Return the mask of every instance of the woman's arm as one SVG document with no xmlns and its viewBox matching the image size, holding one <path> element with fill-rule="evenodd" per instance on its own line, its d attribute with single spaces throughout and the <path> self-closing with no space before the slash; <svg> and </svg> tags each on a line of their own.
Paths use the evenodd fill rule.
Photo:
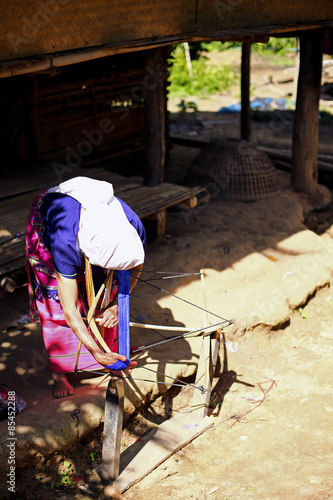
<svg viewBox="0 0 333 500">
<path fill-rule="evenodd" d="M 96 321 L 98 324 L 107 328 L 112 328 L 118 324 L 118 311 L 117 296 L 115 299 L 96 317 Z M 133 268 L 130 272 L 131 276 L 130 277 L 130 285 L 129 292 L 130 294 L 136 284 L 141 273 L 143 267 L 143 263 Z"/>
<path fill-rule="evenodd" d="M 135 286 L 141 273 L 143 266 L 143 264 L 141 264 L 131 269 L 130 274 L 131 274 L 130 279 L 130 288 L 129 292 L 131 293 L 131 292 Z"/>
<path fill-rule="evenodd" d="M 68 279 L 56 273 L 60 303 L 62 307 L 66 321 L 68 325 L 82 342 L 88 350 L 94 357 L 98 363 L 104 366 L 113 365 L 117 360 L 126 361 L 126 356 L 115 353 L 103 353 L 89 332 L 82 318 L 78 308 L 78 290 L 77 281 L 74 279 Z"/>
</svg>

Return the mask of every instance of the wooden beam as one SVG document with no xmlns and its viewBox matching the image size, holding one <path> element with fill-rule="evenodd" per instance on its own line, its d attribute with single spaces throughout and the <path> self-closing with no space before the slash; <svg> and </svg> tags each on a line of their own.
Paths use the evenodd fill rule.
<svg viewBox="0 0 333 500">
<path fill-rule="evenodd" d="M 145 106 L 145 156 L 144 179 L 144 184 L 150 186 L 154 186 L 163 182 L 165 159 L 165 114 L 164 89 L 163 62 L 163 48 L 157 48 L 146 52 L 145 63 L 145 74 L 144 81 L 147 83 L 145 87 L 146 91 Z M 152 74 L 156 75 L 153 82 L 151 76 Z"/>
<path fill-rule="evenodd" d="M 133 322 L 129 322 L 129 326 L 144 329 L 154 329 L 164 331 L 174 331 L 185 332 L 196 331 L 197 329 L 189 327 L 172 326 L 164 325 L 158 325 L 148 324 Z"/>
<path fill-rule="evenodd" d="M 300 63 L 294 127 L 293 135 L 292 158 L 292 185 L 298 191 L 312 194 L 316 191 L 318 174 L 317 156 L 318 144 L 318 126 L 319 104 L 321 82 L 322 64 L 322 51 L 323 29 L 303 33 L 300 36 Z"/>
<path fill-rule="evenodd" d="M 242 46 L 241 76 L 241 139 L 249 141 L 251 134 L 251 124 L 250 101 L 250 65 L 251 43 L 243 43 Z"/>
<path fill-rule="evenodd" d="M 0 68 L 0 78 L 5 78 L 25 74 L 53 70 L 61 67 L 111 56 L 118 54 L 133 52 L 152 49 L 156 47 L 169 47 L 177 43 L 201 41 L 208 41 L 219 40 L 223 42 L 232 41 L 237 41 L 258 42 L 265 43 L 268 36 L 281 37 L 297 37 L 299 32 L 306 30 L 314 30 L 321 26 L 333 26 L 332 20 L 314 20 L 307 22 L 300 22 L 277 25 L 268 25 L 234 29 L 216 30 L 206 32 L 202 31 L 193 33 L 190 32 L 182 34 L 136 40 L 132 40 L 126 44 L 118 43 L 91 48 L 75 50 L 49 54 L 42 54 L 27 58 L 5 61 L 1 61 Z"/>
<path fill-rule="evenodd" d="M 154 325 L 137 323 L 133 322 L 129 322 L 130 327 L 134 327 L 146 329 L 152 329 L 164 331 L 171 331 L 186 332 L 186 338 L 190 338 L 201 335 L 206 336 L 210 335 L 213 332 L 215 332 L 222 328 L 222 326 L 225 326 L 225 320 L 220 322 L 212 325 L 196 328 L 172 326 Z"/>
</svg>

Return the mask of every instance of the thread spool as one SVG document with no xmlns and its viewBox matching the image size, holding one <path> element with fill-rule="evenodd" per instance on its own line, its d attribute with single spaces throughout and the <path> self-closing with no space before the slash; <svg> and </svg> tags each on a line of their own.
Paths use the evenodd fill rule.
<svg viewBox="0 0 333 500">
<path fill-rule="evenodd" d="M 16 284 L 14 280 L 5 276 L 0 281 L 0 288 L 2 288 L 6 291 L 10 293 L 11 293 L 15 290 L 16 286 Z"/>
</svg>

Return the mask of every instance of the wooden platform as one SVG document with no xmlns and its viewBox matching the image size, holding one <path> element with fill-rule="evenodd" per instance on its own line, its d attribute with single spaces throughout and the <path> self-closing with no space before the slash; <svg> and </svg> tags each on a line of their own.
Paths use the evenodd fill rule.
<svg viewBox="0 0 333 500">
<path fill-rule="evenodd" d="M 18 270 L 24 267 L 26 223 L 30 206 L 33 200 L 42 190 L 58 183 L 54 181 L 54 175 L 51 183 L 49 182 L 51 177 L 49 171 L 38 171 L 38 176 L 25 175 L 8 177 L 1 183 L 0 192 L 0 275 Z M 165 183 L 152 187 L 142 186 L 142 178 L 138 177 L 126 178 L 118 174 L 112 173 L 101 168 L 81 169 L 75 169 L 75 176 L 82 175 L 110 182 L 114 185 L 115 194 L 125 201 L 138 215 L 142 219 L 154 218 L 161 234 L 164 228 L 166 208 L 185 202 L 195 204 L 195 197 L 203 188 L 189 188 L 173 184 Z M 11 240 L 17 233 L 18 237 Z"/>
</svg>

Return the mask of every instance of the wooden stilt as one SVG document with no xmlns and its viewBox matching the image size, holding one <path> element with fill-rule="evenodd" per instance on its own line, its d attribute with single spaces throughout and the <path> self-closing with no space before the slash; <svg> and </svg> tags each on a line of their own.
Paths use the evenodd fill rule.
<svg viewBox="0 0 333 500">
<path fill-rule="evenodd" d="M 251 124 L 250 101 L 250 65 L 251 43 L 243 43 L 242 46 L 241 76 L 241 139 L 249 141 L 251 136 Z"/>
<path fill-rule="evenodd" d="M 297 96 L 293 138 L 292 157 L 292 184 L 295 189 L 312 195 L 316 191 L 317 185 L 318 167 L 317 163 L 319 102 L 321 82 L 322 62 L 322 49 L 323 31 L 320 29 L 306 32 L 300 35 L 300 61 Z"/>
<path fill-rule="evenodd" d="M 145 75 L 147 82 L 151 82 L 147 88 L 147 94 L 145 100 L 145 156 L 144 179 L 144 184 L 150 186 L 158 185 L 163 182 L 165 158 L 165 104 L 164 79 L 162 70 L 163 66 L 163 51 L 162 47 L 146 51 L 145 66 Z M 157 75 L 152 82 L 152 74 Z"/>
<path fill-rule="evenodd" d="M 102 462 L 100 470 L 101 477 L 106 481 L 111 481 L 116 479 L 119 475 L 121 437 L 123 421 L 124 395 L 124 385 L 122 380 L 111 378 L 108 385 L 106 393 L 105 414 L 102 453 Z"/>
</svg>

